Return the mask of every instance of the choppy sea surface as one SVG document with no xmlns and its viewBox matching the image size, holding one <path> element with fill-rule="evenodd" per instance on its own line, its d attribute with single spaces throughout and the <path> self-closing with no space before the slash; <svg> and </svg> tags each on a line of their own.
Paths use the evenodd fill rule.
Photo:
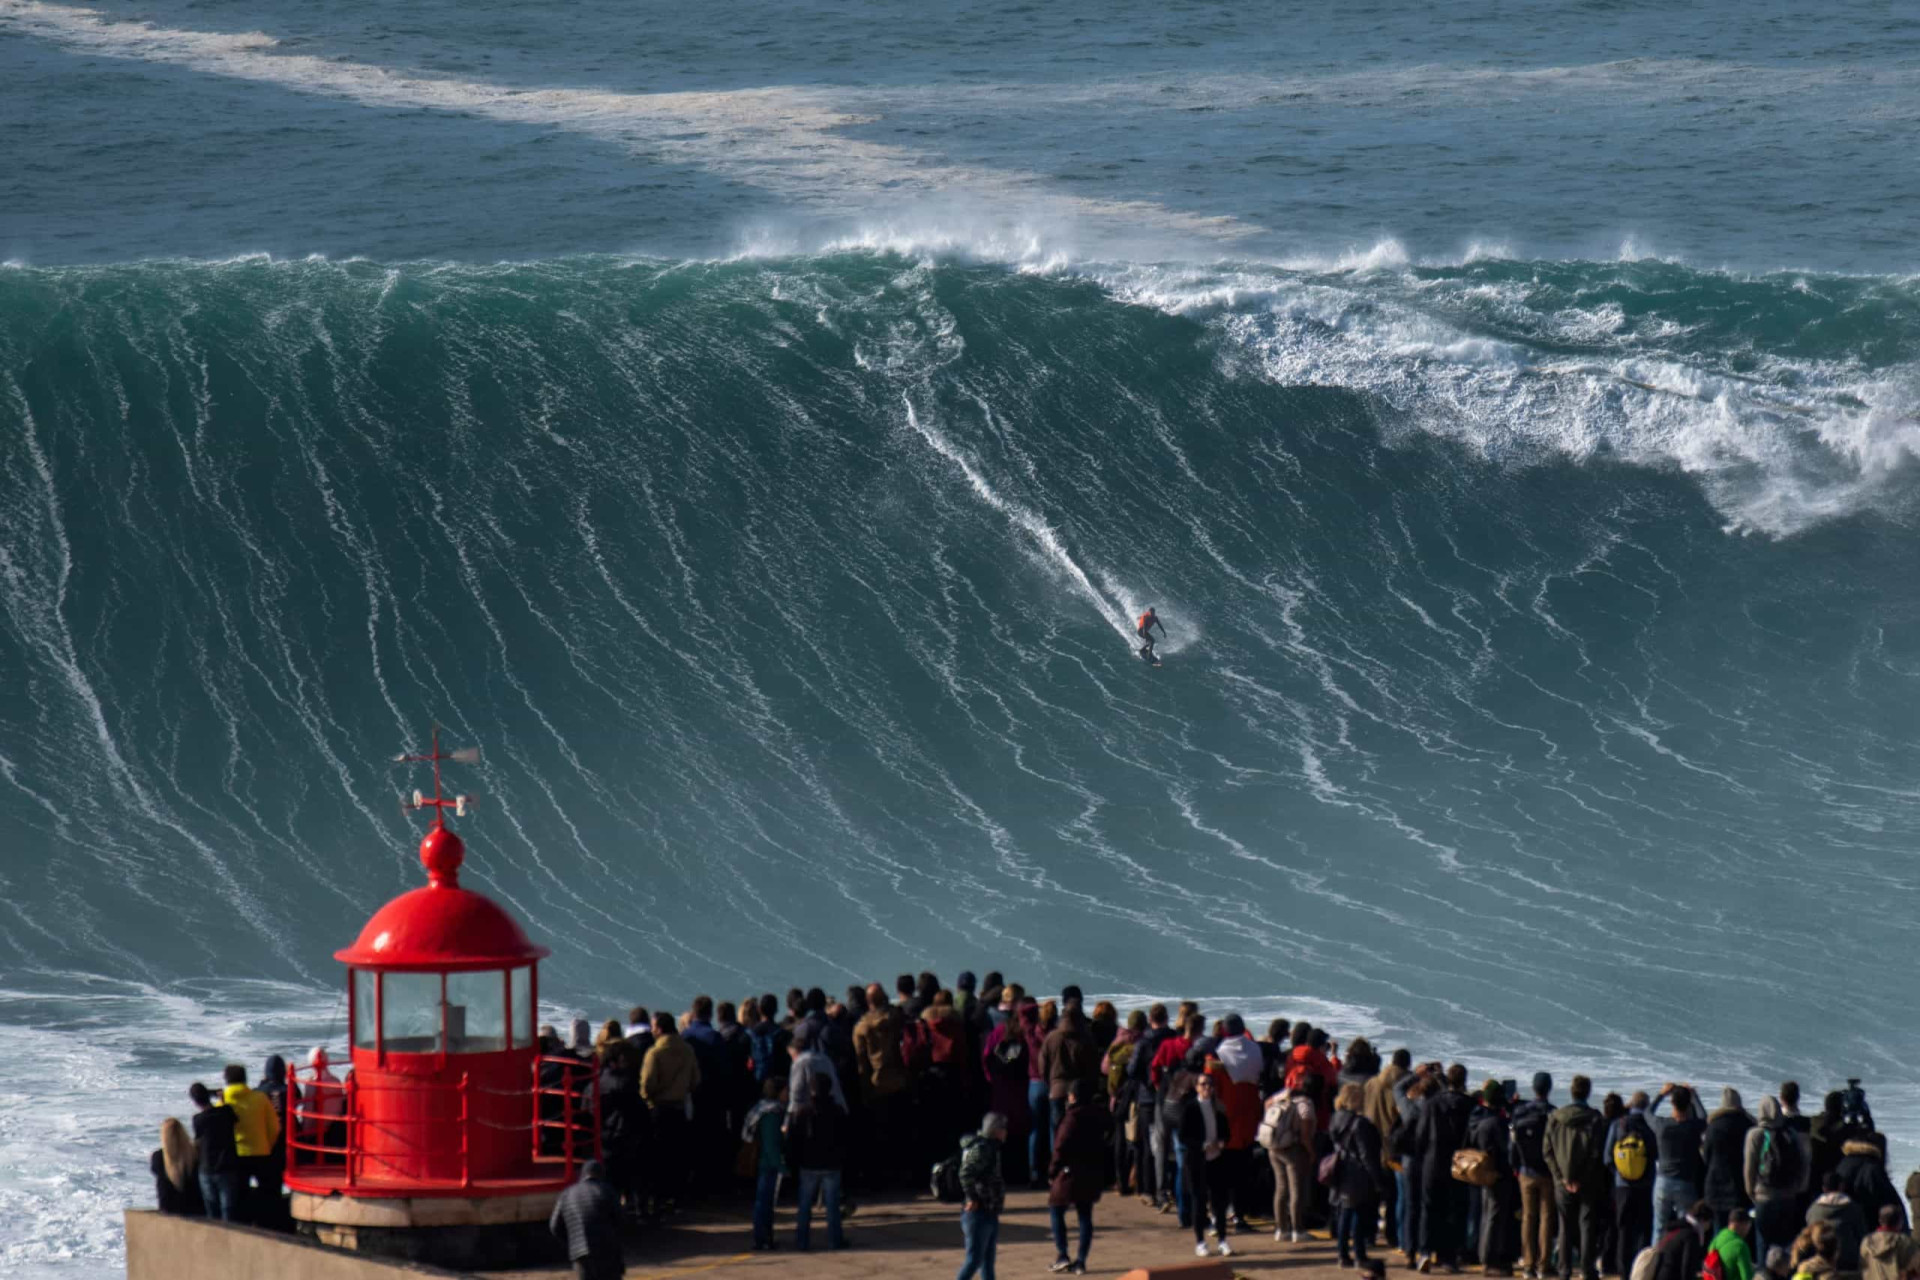
<svg viewBox="0 0 1920 1280">
<path fill-rule="evenodd" d="M 1903 959 L 1913 950 L 1920 673 L 1920 168 L 1920 18 L 1885 4 L 1373 4 L 1299 15 L 1213 4 L 567 6 L 186 1 L 87 6 L 0 0 L 0 1271 L 59 1280 L 119 1273 L 119 1208 L 151 1197 L 144 1159 L 191 1078 L 343 1036 L 336 948 L 419 871 L 396 797 L 423 779 L 386 762 L 434 721 L 483 748 L 466 875 L 556 949 L 542 980 L 554 1017 L 960 967 L 1322 1021 L 1506 1076 L 1584 1068 L 1611 1086 L 1867 1082 L 1903 1177 L 1920 1133 Z M 1152 603 L 1170 627 L 1158 671 L 1133 657 L 1128 618 Z"/>
</svg>

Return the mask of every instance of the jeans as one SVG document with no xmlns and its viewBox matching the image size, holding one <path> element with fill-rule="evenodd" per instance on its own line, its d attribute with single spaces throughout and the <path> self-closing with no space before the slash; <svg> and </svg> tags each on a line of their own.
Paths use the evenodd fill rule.
<svg viewBox="0 0 1920 1280">
<path fill-rule="evenodd" d="M 244 1180 L 238 1171 L 230 1169 L 219 1173 L 200 1172 L 197 1176 L 207 1214 L 210 1219 L 225 1221 L 245 1221 L 242 1199 L 245 1190 Z"/>
<path fill-rule="evenodd" d="M 829 1248 L 838 1249 L 844 1246 L 841 1211 L 841 1170 L 815 1170 L 801 1169 L 799 1173 L 797 1218 L 795 1234 L 796 1247 L 804 1251 L 810 1247 L 812 1209 L 816 1194 L 823 1199 Z"/>
<path fill-rule="evenodd" d="M 995 1257 L 999 1224 L 999 1215 L 983 1211 L 963 1212 L 961 1218 L 965 1256 L 955 1280 L 971 1280 L 976 1274 L 987 1280 L 995 1280 Z"/>
<path fill-rule="evenodd" d="M 1652 1239 L 1657 1242 L 1663 1237 L 1668 1226 L 1676 1220 L 1684 1216 L 1699 1198 L 1698 1187 L 1689 1182 L 1656 1174 L 1654 1189 L 1654 1203 Z"/>
<path fill-rule="evenodd" d="M 1051 1150 L 1050 1111 L 1047 1082 L 1030 1080 L 1028 1087 L 1029 1126 L 1028 1141 L 1028 1179 L 1031 1184 L 1038 1184 L 1046 1179 Z"/>
<path fill-rule="evenodd" d="M 1398 1248 L 1401 1242 L 1401 1197 L 1400 1193 L 1401 1175 L 1396 1171 L 1386 1183 L 1384 1198 L 1384 1216 L 1386 1243 L 1389 1248 Z M 1364 1225 L 1369 1245 L 1374 1239 L 1379 1223 L 1369 1219 Z"/>
<path fill-rule="evenodd" d="M 752 1217 L 753 1239 L 756 1244 L 773 1242 L 774 1209 L 781 1175 L 778 1170 L 761 1170 L 757 1176 L 755 1198 Z"/>
<path fill-rule="evenodd" d="M 1136 1191 L 1140 1196 L 1157 1198 L 1160 1181 L 1155 1175 L 1152 1134 L 1156 1109 L 1150 1101 L 1136 1101 L 1137 1122 L 1136 1131 L 1138 1136 L 1134 1146 Z"/>
<path fill-rule="evenodd" d="M 1173 1145 L 1175 1172 L 1175 1191 L 1174 1200 L 1179 1224 L 1183 1227 L 1190 1226 L 1196 1213 L 1204 1218 L 1205 1205 L 1194 1205 L 1189 1185 L 1186 1149 L 1176 1141 Z"/>
<path fill-rule="evenodd" d="M 1337 1210 L 1335 1224 L 1338 1255 L 1342 1263 L 1352 1260 L 1360 1264 L 1366 1264 L 1369 1239 L 1378 1211 L 1378 1203 L 1369 1202 L 1352 1207 L 1342 1207 Z"/>
<path fill-rule="evenodd" d="M 1394 1174 L 1397 1193 L 1399 1247 L 1410 1257 L 1418 1252 L 1418 1188 L 1410 1186 L 1405 1166 Z"/>
<path fill-rule="evenodd" d="M 1050 1099 L 1050 1122 L 1048 1132 L 1048 1151 L 1051 1152 L 1053 1139 L 1066 1117 L 1070 1100 L 1066 1096 Z"/>
<path fill-rule="evenodd" d="M 1093 1207 L 1091 1203 L 1076 1203 L 1073 1207 L 1077 1217 L 1078 1227 L 1078 1252 L 1072 1259 L 1084 1266 L 1089 1255 L 1093 1234 Z M 1069 1260 L 1066 1232 L 1066 1207 L 1053 1205 L 1050 1209 L 1052 1237 L 1056 1247 L 1058 1261 Z"/>
</svg>

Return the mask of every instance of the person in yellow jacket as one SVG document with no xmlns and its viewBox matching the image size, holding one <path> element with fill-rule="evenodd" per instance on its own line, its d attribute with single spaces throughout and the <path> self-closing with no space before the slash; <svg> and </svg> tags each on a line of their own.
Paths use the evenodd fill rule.
<svg viewBox="0 0 1920 1280">
<path fill-rule="evenodd" d="M 271 1206 L 280 1199 L 281 1187 L 264 1185 L 273 1179 L 268 1171 L 275 1145 L 280 1135 L 281 1123 L 276 1109 L 267 1095 L 248 1087 L 246 1068 L 238 1063 L 225 1066 L 223 1099 L 235 1116 L 235 1152 L 239 1162 L 243 1191 L 244 1221 L 254 1224 L 261 1223 L 271 1216 Z M 256 1180 L 260 1184 L 250 1192 L 243 1189 Z"/>
<path fill-rule="evenodd" d="M 654 1214 L 672 1214 L 692 1166 L 687 1153 L 689 1111 L 693 1093 L 700 1083 L 700 1070 L 693 1051 L 677 1032 L 676 1020 L 670 1014 L 656 1013 L 651 1024 L 655 1038 L 642 1063 L 639 1087 L 652 1119 L 652 1139 L 647 1157 L 650 1188 Z"/>
</svg>

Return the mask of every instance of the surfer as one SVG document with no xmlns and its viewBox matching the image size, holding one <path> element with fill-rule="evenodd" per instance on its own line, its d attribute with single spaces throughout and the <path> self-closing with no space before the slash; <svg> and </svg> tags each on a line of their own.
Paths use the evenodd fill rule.
<svg viewBox="0 0 1920 1280">
<path fill-rule="evenodd" d="M 1143 659 L 1149 662 L 1159 662 L 1154 652 L 1155 641 L 1151 633 L 1154 627 L 1159 627 L 1162 637 L 1166 636 L 1166 629 L 1151 606 L 1138 619 L 1136 633 L 1144 642 L 1139 652 Z"/>
</svg>

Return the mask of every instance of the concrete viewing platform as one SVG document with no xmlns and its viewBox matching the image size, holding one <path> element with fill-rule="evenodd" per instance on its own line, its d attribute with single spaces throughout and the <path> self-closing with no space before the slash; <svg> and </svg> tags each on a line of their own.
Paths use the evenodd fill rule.
<svg viewBox="0 0 1920 1280">
<path fill-rule="evenodd" d="M 692 1213 L 682 1222 L 628 1232 L 626 1242 L 627 1280 L 670 1280 L 689 1276 L 789 1278 L 793 1280 L 870 1280 L 906 1276 L 951 1276 L 962 1257 L 957 1208 L 924 1198 L 863 1201 L 845 1229 L 854 1247 L 837 1253 L 824 1249 L 824 1226 L 816 1213 L 813 1251 L 801 1254 L 792 1248 L 793 1211 L 782 1205 L 776 1219 L 777 1252 L 761 1253 L 751 1250 L 747 1202 Z M 294 1280 L 397 1280 L 464 1275 L 322 1248 L 292 1237 L 139 1211 L 128 1213 L 128 1280 L 237 1280 L 271 1275 Z M 1304 1280 L 1349 1280 L 1356 1273 L 1337 1269 L 1334 1246 L 1323 1232 L 1304 1245 L 1274 1243 L 1270 1222 L 1230 1237 L 1236 1255 L 1206 1270 L 1197 1269 L 1191 1232 L 1130 1196 L 1108 1194 L 1097 1204 L 1089 1274 L 1117 1277 L 1137 1268 L 1193 1267 L 1189 1279 L 1286 1275 Z M 996 1271 L 1003 1276 L 1043 1276 L 1055 1258 L 1044 1192 L 1012 1191 L 1002 1222 Z M 551 1280 L 573 1274 L 569 1266 L 484 1272 L 495 1280 Z"/>
</svg>

